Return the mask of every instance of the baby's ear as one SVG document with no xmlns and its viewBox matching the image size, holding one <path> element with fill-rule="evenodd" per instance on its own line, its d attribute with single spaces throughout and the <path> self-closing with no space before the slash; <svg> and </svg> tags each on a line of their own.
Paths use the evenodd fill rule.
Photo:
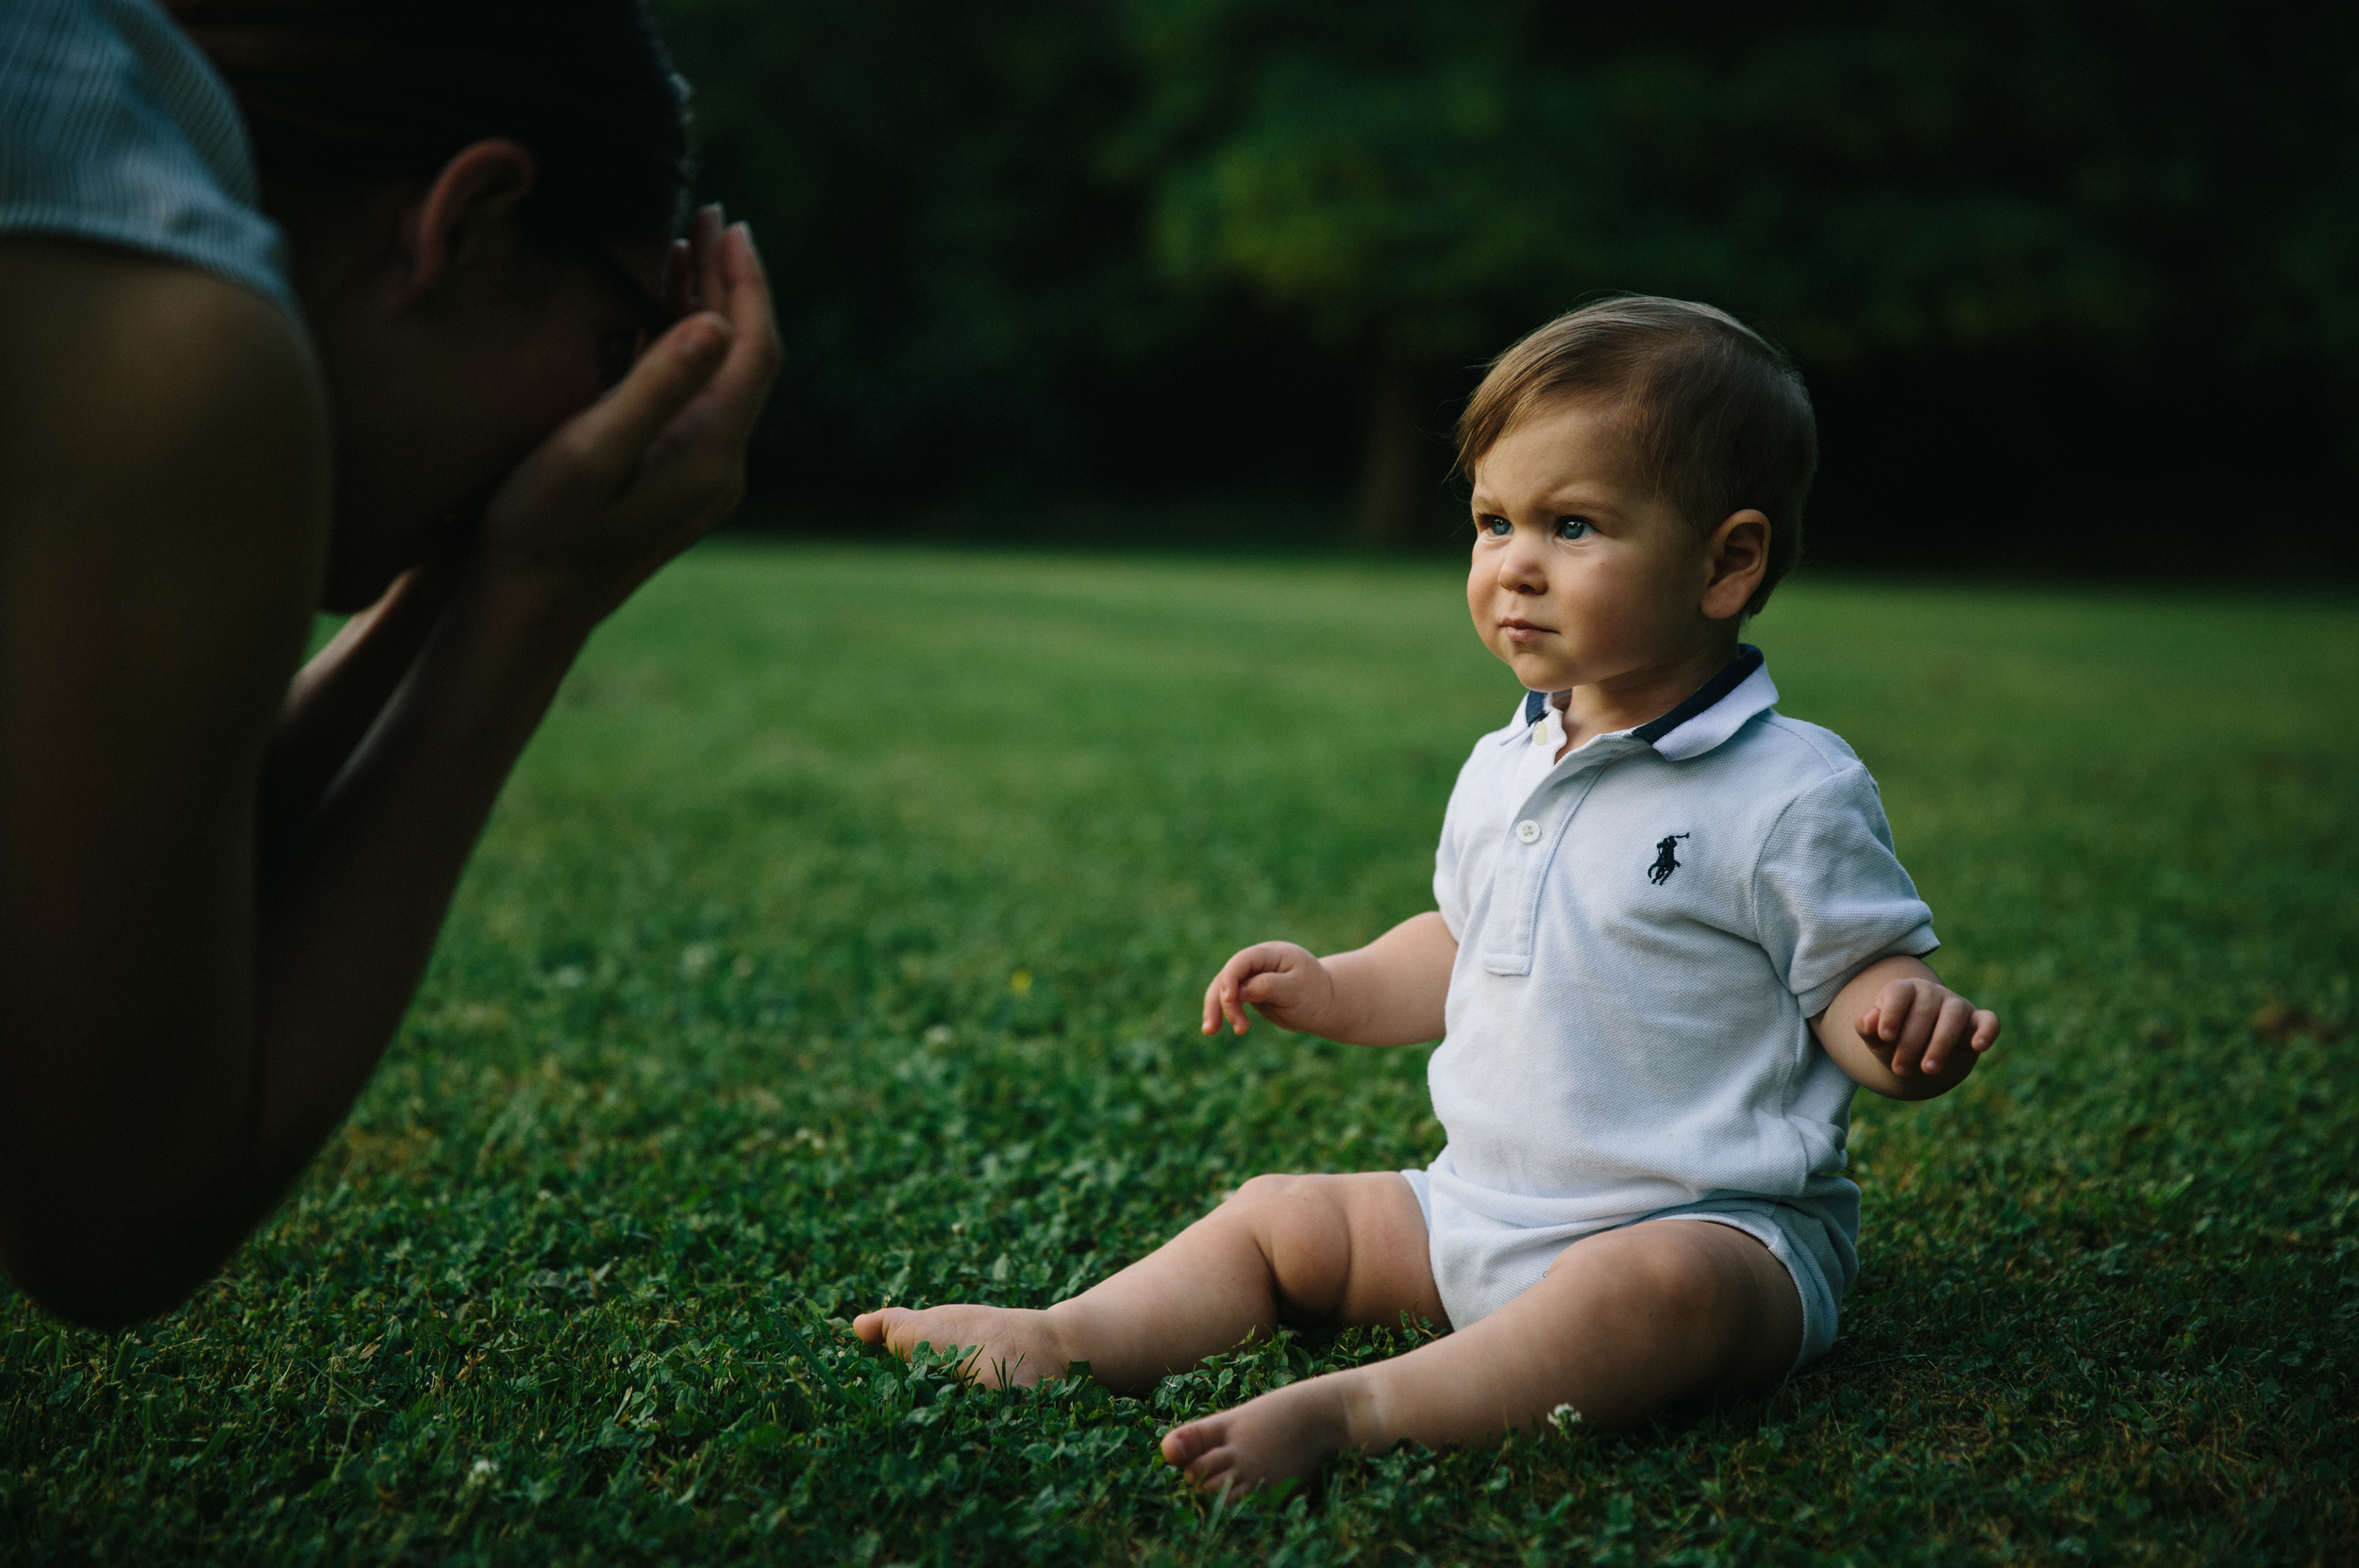
<svg viewBox="0 0 2359 1568">
<path fill-rule="evenodd" d="M 1738 509 L 1720 522 L 1707 539 L 1705 556 L 1707 569 L 1705 586 L 1699 609 L 1708 620 L 1727 620 L 1743 616 L 1759 587 L 1767 568 L 1772 525 L 1766 515 L 1755 508 Z"/>
</svg>

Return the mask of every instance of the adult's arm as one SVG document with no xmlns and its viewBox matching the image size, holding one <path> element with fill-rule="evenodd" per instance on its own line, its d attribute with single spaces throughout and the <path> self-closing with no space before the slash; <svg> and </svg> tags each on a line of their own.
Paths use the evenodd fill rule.
<svg viewBox="0 0 2359 1568">
<path fill-rule="evenodd" d="M 329 488 L 322 400 L 307 348 L 285 316 L 255 295 L 186 268 L 93 247 L 12 239 L 0 243 L 0 1265 L 38 1300 L 73 1318 L 121 1322 L 171 1302 L 219 1258 L 260 1200 L 253 1152 L 263 1133 L 257 1090 L 272 1065 L 257 1035 L 256 781 L 316 597 Z"/>
<path fill-rule="evenodd" d="M 778 358 L 758 262 L 741 230 L 704 250 L 704 313 L 675 327 L 612 395 L 568 423 L 508 481 L 439 613 L 410 623 L 395 646 L 432 627 L 360 740 L 318 799 L 266 858 L 257 856 L 255 819 L 270 742 L 313 597 L 324 492 L 316 389 L 290 327 L 226 287 L 132 259 L 109 259 L 75 309 L 82 329 L 49 336 L 0 325 L 0 526 L 8 542 L 0 603 L 0 1265 L 52 1309 L 91 1322 L 123 1322 L 173 1305 L 259 1221 L 348 1109 L 407 1009 L 465 859 L 509 771 L 590 629 L 642 580 L 736 502 L 745 441 Z M 79 401 L 18 384 L 17 367 L 78 353 L 156 295 L 158 316 L 217 321 L 217 334 L 187 344 L 177 389 L 136 421 L 106 415 L 125 386 L 165 381 L 135 333 L 119 357 L 89 366 Z M 69 284 L 89 260 L 40 276 L 39 246 L 0 246 L 0 299 Z M 55 458 L 97 428 L 109 483 Z M 44 395 L 56 410 L 40 441 L 17 437 L 19 409 Z M 335 757 L 348 736 L 297 751 Z M 15 615 L 19 601 L 51 606 L 40 619 Z"/>
<path fill-rule="evenodd" d="M 461 540 L 402 575 L 375 605 L 352 616 L 297 674 L 291 684 L 265 759 L 259 789 L 260 852 L 266 863 L 283 856 L 379 717 L 451 603 L 465 575 L 468 540 Z"/>
</svg>

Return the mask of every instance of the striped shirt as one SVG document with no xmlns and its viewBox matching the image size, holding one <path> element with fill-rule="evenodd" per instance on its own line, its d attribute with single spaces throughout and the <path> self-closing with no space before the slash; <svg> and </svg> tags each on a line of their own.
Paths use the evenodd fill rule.
<svg viewBox="0 0 2359 1568">
<path fill-rule="evenodd" d="M 152 0 L 8 0 L 0 8 L 0 233 L 50 235 L 103 242 L 181 261 L 261 293 L 300 317 L 287 272 L 282 236 L 259 207 L 259 183 L 247 136 L 231 93 L 197 48 Z"/>
</svg>

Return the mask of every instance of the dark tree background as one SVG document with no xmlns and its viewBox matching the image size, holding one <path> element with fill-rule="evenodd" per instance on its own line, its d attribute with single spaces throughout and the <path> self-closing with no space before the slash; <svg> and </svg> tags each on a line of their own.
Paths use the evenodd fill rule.
<svg viewBox="0 0 2359 1568">
<path fill-rule="evenodd" d="M 1071 518 L 1135 518 L 1144 542 L 1312 540 L 1347 528 L 1381 545 L 1442 543 L 1457 525 L 1444 435 L 1481 363 L 1520 332 L 1598 291 L 1629 289 L 1712 300 L 1764 328 L 1798 355 L 1819 403 L 1826 459 L 1806 547 L 1822 561 L 2178 575 L 2349 573 L 2359 560 L 2359 7 L 2237 8 L 2217 0 L 1603 7 L 1515 0 L 663 0 L 669 36 L 695 90 L 705 187 L 756 222 L 785 315 L 791 360 L 760 455 L 759 513 L 789 525 L 1046 538 Z"/>
</svg>

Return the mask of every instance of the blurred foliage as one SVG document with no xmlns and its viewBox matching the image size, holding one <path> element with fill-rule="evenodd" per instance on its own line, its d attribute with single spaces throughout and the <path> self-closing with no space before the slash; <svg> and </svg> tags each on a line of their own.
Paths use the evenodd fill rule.
<svg viewBox="0 0 2359 1568">
<path fill-rule="evenodd" d="M 1089 0 L 979 0 L 955 6 L 892 0 L 666 0 L 667 34 L 693 85 L 705 187 L 754 220 L 778 292 L 794 370 L 781 400 L 798 429 L 797 464 L 891 460 L 895 491 L 941 485 L 987 453 L 1055 451 L 1065 417 L 1055 390 L 1079 368 L 1155 344 L 1163 333 L 1154 282 L 1137 256 L 1137 196 L 1101 175 L 1096 151 L 1125 117 L 1130 85 L 1113 16 Z"/>
<path fill-rule="evenodd" d="M 1835 0 L 1638 8 L 1479 0 L 1445 7 L 1401 0 L 661 0 L 683 71 L 694 81 L 707 186 L 756 219 L 779 282 L 795 359 L 774 429 L 772 478 L 794 492 L 871 487 L 878 464 L 906 497 L 1007 470 L 1136 488 L 1269 460 L 1263 427 L 1372 372 L 1371 458 L 1390 418 L 1437 428 L 1469 365 L 1590 292 L 1621 288 L 1710 299 L 1765 327 L 1818 375 L 2005 356 L 2062 374 L 2100 364 L 2136 379 L 2160 365 L 2327 390 L 2341 405 L 2325 425 L 2359 445 L 2359 9 L 2296 4 L 2259 15 L 2218 0 L 2003 0 L 1974 7 Z M 1308 439 L 1347 446 L 1351 409 Z M 1306 352 L 1340 368 L 1325 382 L 1297 375 Z"/>
<path fill-rule="evenodd" d="M 1505 0 L 1446 8 L 1393 0 L 1141 0 L 1133 37 L 1148 97 L 1123 147 L 1152 195 L 1160 256 L 1176 277 L 1236 275 L 1343 337 L 1380 332 L 1427 354 L 1483 354 L 1553 307 L 1592 290 L 1623 286 L 1711 299 L 1766 324 L 1805 358 L 1823 362 L 1882 349 L 1973 348 L 2066 334 L 2126 346 L 2157 341 L 2208 301 L 2227 308 L 2219 328 L 2254 352 L 2351 349 L 2359 255 L 2359 32 L 2348 8 L 2261 28 L 2226 4 L 1708 4 L 1660 13 Z"/>
</svg>

